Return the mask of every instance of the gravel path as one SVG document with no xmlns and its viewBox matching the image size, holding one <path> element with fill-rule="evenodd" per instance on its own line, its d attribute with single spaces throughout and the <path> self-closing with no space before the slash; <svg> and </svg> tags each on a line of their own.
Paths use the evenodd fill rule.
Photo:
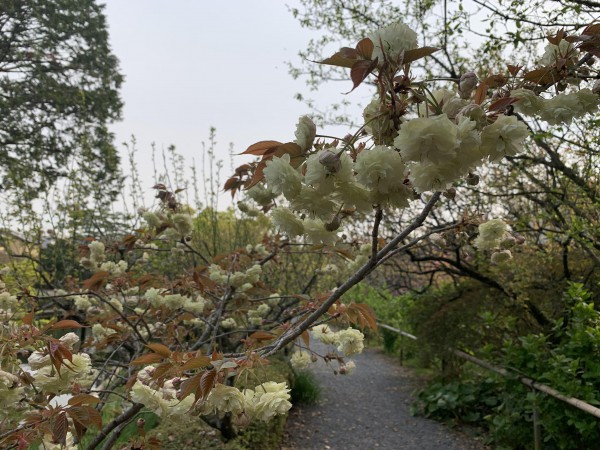
<svg viewBox="0 0 600 450">
<path fill-rule="evenodd" d="M 374 349 L 366 349 L 363 353 L 352 358 L 356 363 L 356 370 L 350 375 L 334 375 L 331 368 L 321 361 L 313 365 L 313 371 L 322 389 L 321 398 L 318 405 L 295 407 L 291 410 L 286 427 L 286 434 L 282 450 L 358 449 L 362 450 L 377 449 L 405 450 L 485 450 L 485 446 L 473 438 L 452 430 L 437 422 L 420 417 L 410 416 L 410 407 L 417 381 L 409 370 L 399 365 L 397 361 Z M 338 367 L 336 362 L 331 367 Z"/>
</svg>

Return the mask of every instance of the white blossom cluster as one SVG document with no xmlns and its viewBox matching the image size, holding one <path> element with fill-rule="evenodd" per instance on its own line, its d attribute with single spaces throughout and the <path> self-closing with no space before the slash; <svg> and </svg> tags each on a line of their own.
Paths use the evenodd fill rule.
<svg viewBox="0 0 600 450">
<path fill-rule="evenodd" d="M 209 268 L 209 278 L 217 284 L 226 285 L 236 288 L 236 292 L 244 292 L 252 288 L 255 283 L 258 282 L 262 273 L 262 266 L 255 264 L 246 270 L 229 273 L 216 264 L 212 264 Z"/>
<path fill-rule="evenodd" d="M 313 337 L 319 340 L 325 344 L 337 346 L 337 350 L 348 356 L 361 353 L 364 348 L 364 335 L 358 330 L 351 328 L 335 332 L 327 325 L 319 325 L 311 329 Z"/>
<path fill-rule="evenodd" d="M 85 353 L 72 353 L 72 361 L 66 360 L 62 361 L 65 367 L 61 368 L 60 375 L 53 366 L 49 355 L 36 351 L 31 354 L 28 359 L 28 363 L 34 386 L 40 390 L 55 394 L 59 394 L 69 392 L 72 384 L 76 383 L 85 388 L 89 387 L 95 378 L 95 371 L 91 366 L 91 360 L 89 355 Z M 75 345 L 79 342 L 79 337 L 73 333 L 69 333 L 60 338 L 61 343 L 71 351 Z"/>
<path fill-rule="evenodd" d="M 573 92 L 565 93 L 561 93 L 548 99 L 538 96 L 531 90 L 521 88 L 511 91 L 511 96 L 520 99 L 515 105 L 515 110 L 529 116 L 538 117 L 551 125 L 567 124 L 568 125 L 575 119 L 583 117 L 587 114 L 596 112 L 600 103 L 600 97 L 591 90 L 586 88 Z"/>
<path fill-rule="evenodd" d="M 249 195 L 262 205 L 270 204 L 277 195 L 284 195 L 288 205 L 280 204 L 270 212 L 272 222 L 280 232 L 290 237 L 304 236 L 308 243 L 331 245 L 336 244 L 343 216 L 339 212 L 346 209 L 365 213 L 375 206 L 405 208 L 416 194 L 446 190 L 462 178 L 471 176 L 478 167 L 488 162 L 497 162 L 506 156 L 514 156 L 523 150 L 525 140 L 530 134 L 527 125 L 515 115 L 488 112 L 472 98 L 479 81 L 475 73 L 467 72 L 460 78 L 457 91 L 442 89 L 426 93 L 417 107 L 418 117 L 410 119 L 407 114 L 395 119 L 400 125 L 397 131 L 390 107 L 385 101 L 374 100 L 364 109 L 365 131 L 370 134 L 375 145 L 358 152 L 353 161 L 346 148 L 320 145 L 312 152 L 316 127 L 306 115 L 297 124 L 296 141 L 308 157 L 300 166 L 288 153 L 267 161 L 263 172 L 266 186 L 254 186 Z M 598 109 L 600 97 L 590 89 L 562 93 L 546 99 L 527 89 L 519 88 L 503 94 L 519 100 L 513 106 L 518 112 L 539 117 L 550 124 L 566 124 Z M 404 24 L 396 23 L 372 33 L 369 37 L 374 45 L 372 59 L 377 58 L 380 64 L 398 62 L 406 51 L 417 48 L 417 34 Z M 548 45 L 541 62 L 547 66 L 562 58 L 568 66 L 577 55 L 572 45 L 563 40 L 559 45 Z"/>
<path fill-rule="evenodd" d="M 496 264 L 504 262 L 512 258 L 511 252 L 509 249 L 515 245 L 517 241 L 509 232 L 509 226 L 501 219 L 493 219 L 478 226 L 479 235 L 474 241 L 474 245 L 480 250 L 492 250 L 491 261 Z"/>
<path fill-rule="evenodd" d="M 312 358 L 309 352 L 305 351 L 295 351 L 292 355 L 290 359 L 290 363 L 294 369 L 298 370 L 302 370 L 307 368 L 312 362 Z"/>
<path fill-rule="evenodd" d="M 161 290 L 154 288 L 150 288 L 145 292 L 144 297 L 153 307 L 158 308 L 162 307 L 171 310 L 183 309 L 184 310 L 196 314 L 201 314 L 204 310 L 208 302 L 199 294 L 194 298 L 179 294 L 161 294 Z"/>
<path fill-rule="evenodd" d="M 253 389 L 246 389 L 242 391 L 235 387 L 217 383 L 204 401 L 195 407 L 200 414 L 219 414 L 232 413 L 235 417 L 244 414 L 250 419 L 268 421 L 276 415 L 285 414 L 291 407 L 289 391 L 285 383 L 266 382 Z M 153 367 L 148 367 L 143 369 L 138 373 L 136 381 L 131 390 L 131 397 L 133 401 L 141 403 L 161 417 L 178 416 L 188 414 L 193 407 L 194 401 L 194 396 L 190 395 L 181 400 L 177 399 L 177 390 L 174 386 L 174 380 L 167 380 L 161 388 L 151 388 Z"/>
<path fill-rule="evenodd" d="M 323 149 L 309 156 L 300 168 L 291 167 L 289 154 L 274 158 L 266 163 L 264 172 L 267 188 L 275 195 L 282 194 L 288 202 L 288 207 L 278 206 L 270 211 L 271 221 L 280 232 L 290 237 L 305 236 L 309 243 L 331 245 L 336 243 L 341 222 L 339 212 L 343 207 L 363 212 L 369 211 L 375 204 L 384 207 L 406 207 L 414 196 L 413 191 L 420 193 L 445 189 L 486 161 L 497 161 L 507 155 L 514 155 L 522 150 L 524 140 L 529 134 L 526 125 L 513 116 L 500 115 L 492 124 L 485 125 L 483 110 L 478 105 L 472 105 L 449 91 L 433 94 L 440 98 L 439 102 L 446 107 L 447 113 L 416 118 L 402 124 L 392 146 L 378 145 L 360 152 L 354 162 L 343 150 Z M 452 110 L 446 105 L 454 105 Z"/>
<path fill-rule="evenodd" d="M 128 268 L 127 262 L 123 260 L 117 262 L 105 261 L 105 244 L 99 241 L 93 241 L 88 246 L 90 253 L 88 257 L 85 257 L 80 260 L 80 264 L 87 269 L 93 271 L 91 272 L 105 271 L 114 276 L 118 276 L 124 274 Z"/>
</svg>

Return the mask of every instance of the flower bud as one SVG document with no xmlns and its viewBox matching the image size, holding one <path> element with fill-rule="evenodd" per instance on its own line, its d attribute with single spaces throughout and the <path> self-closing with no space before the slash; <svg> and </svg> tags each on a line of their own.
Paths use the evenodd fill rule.
<svg viewBox="0 0 600 450">
<path fill-rule="evenodd" d="M 513 247 L 516 243 L 516 239 L 514 237 L 510 236 L 509 236 L 505 238 L 500 242 L 500 247 L 504 249 L 508 249 Z"/>
<path fill-rule="evenodd" d="M 480 178 L 477 174 L 471 173 L 469 173 L 466 179 L 466 180 L 469 186 L 470 185 L 474 186 L 478 184 L 480 180 Z"/>
<path fill-rule="evenodd" d="M 332 174 L 338 172 L 341 168 L 341 162 L 340 157 L 336 154 L 328 150 L 326 150 L 320 153 L 319 162 L 326 168 L 327 172 L 332 173 Z"/>
<path fill-rule="evenodd" d="M 459 83 L 459 87 L 458 91 L 461 98 L 464 99 L 468 99 L 471 95 L 471 94 L 475 89 L 478 83 L 478 79 L 477 75 L 473 72 L 467 72 L 460 77 Z"/>
<path fill-rule="evenodd" d="M 453 187 L 450 188 L 444 192 L 443 196 L 449 199 L 454 199 L 456 196 L 456 189 Z"/>
<path fill-rule="evenodd" d="M 516 244 L 521 245 L 525 243 L 525 238 L 519 234 L 513 233 L 513 236 L 516 242 Z"/>
<path fill-rule="evenodd" d="M 508 250 L 501 250 L 503 251 L 494 252 L 491 257 L 491 262 L 495 264 L 497 264 L 508 261 L 512 258 L 512 253 Z"/>
<path fill-rule="evenodd" d="M 337 214 L 330 222 L 325 224 L 324 227 L 327 231 L 335 231 L 339 228 L 341 224 L 341 220 L 339 216 Z"/>
</svg>

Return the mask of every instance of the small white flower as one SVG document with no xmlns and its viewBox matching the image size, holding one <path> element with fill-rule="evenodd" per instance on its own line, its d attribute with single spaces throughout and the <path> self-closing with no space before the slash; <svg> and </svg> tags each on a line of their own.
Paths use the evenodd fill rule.
<svg viewBox="0 0 600 450">
<path fill-rule="evenodd" d="M 310 353 L 305 351 L 297 351 L 292 354 L 290 361 L 291 364 L 294 369 L 299 370 L 306 369 L 310 365 L 312 361 Z"/>
<path fill-rule="evenodd" d="M 302 116 L 300 118 L 295 131 L 296 140 L 295 142 L 300 146 L 303 151 L 307 151 L 311 148 L 316 135 L 316 126 L 312 120 L 309 116 Z"/>
<path fill-rule="evenodd" d="M 522 151 L 524 140 L 530 135 L 526 125 L 521 122 L 514 116 L 501 115 L 494 123 L 484 128 L 481 135 L 481 147 L 483 154 L 488 155 L 490 161 L 495 162 L 500 160 L 505 156 L 513 156 Z"/>
<path fill-rule="evenodd" d="M 274 157 L 269 161 L 267 161 L 266 166 L 263 172 L 268 185 L 272 192 L 276 194 L 282 194 L 290 201 L 299 194 L 301 189 L 301 176 L 299 172 L 290 165 L 290 155 L 286 154 L 281 157 Z"/>
<path fill-rule="evenodd" d="M 401 53 L 405 51 L 417 48 L 417 34 L 408 26 L 401 22 L 398 22 L 378 30 L 368 36 L 374 44 L 372 59 L 378 58 L 379 64 L 383 64 L 384 60 L 384 52 L 388 60 L 398 62 Z"/>
<path fill-rule="evenodd" d="M 301 235 L 304 233 L 304 226 L 302 222 L 293 212 L 286 208 L 278 207 L 271 210 L 270 214 L 272 223 L 281 233 L 285 234 L 289 237 L 293 237 Z"/>
<path fill-rule="evenodd" d="M 444 114 L 437 116 L 433 116 L 413 119 L 403 124 L 400 129 L 399 133 L 394 142 L 395 147 L 399 149 L 403 159 L 406 161 L 412 161 L 421 162 L 426 160 L 435 163 L 442 163 L 456 154 L 456 149 L 458 145 L 458 130 L 456 125 Z"/>
<path fill-rule="evenodd" d="M 522 88 L 511 91 L 510 95 L 511 97 L 519 99 L 519 101 L 513 104 L 515 111 L 530 116 L 538 115 L 543 107 L 543 99 L 541 98 L 530 89 L 523 89 Z"/>
<path fill-rule="evenodd" d="M 338 351 L 343 352 L 347 356 L 355 354 L 361 353 L 364 347 L 364 335 L 359 331 L 352 328 L 348 328 L 348 329 L 340 331 L 336 333 L 336 340 L 338 343 L 337 347 Z"/>
</svg>

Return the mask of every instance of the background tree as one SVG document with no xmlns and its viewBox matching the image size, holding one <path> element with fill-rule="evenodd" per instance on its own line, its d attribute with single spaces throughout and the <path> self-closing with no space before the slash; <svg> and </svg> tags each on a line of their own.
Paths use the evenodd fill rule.
<svg viewBox="0 0 600 450">
<path fill-rule="evenodd" d="M 4 189 L 18 190 L 28 197 L 35 197 L 38 191 L 46 189 L 59 178 L 67 175 L 70 162 L 75 155 L 84 163 L 78 165 L 90 178 L 108 185 L 117 179 L 119 158 L 106 124 L 119 118 L 122 106 L 118 91 L 124 77 L 119 73 L 117 58 L 111 53 L 103 8 L 93 0 L 42 0 L 34 2 L 22 0 L 1 0 L 0 5 L 0 159 Z"/>
</svg>

